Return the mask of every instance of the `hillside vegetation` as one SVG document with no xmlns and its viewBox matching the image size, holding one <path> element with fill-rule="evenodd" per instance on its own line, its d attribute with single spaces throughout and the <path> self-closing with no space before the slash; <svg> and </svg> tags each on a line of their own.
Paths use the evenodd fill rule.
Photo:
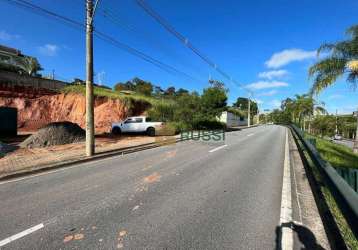
<svg viewBox="0 0 358 250">
<path fill-rule="evenodd" d="M 239 116 L 244 116 L 245 112 L 240 110 L 236 107 L 227 107 L 227 95 L 228 91 L 222 82 L 211 80 L 208 87 L 204 89 L 201 95 L 196 92 L 191 92 L 180 87 L 177 91 L 174 87 L 169 87 L 165 90 L 158 86 L 156 86 L 151 83 L 137 78 L 123 83 L 118 83 L 114 86 L 114 90 L 98 87 L 94 87 L 94 95 L 100 97 L 104 97 L 121 100 L 133 109 L 132 105 L 138 105 L 138 102 L 147 103 L 149 108 L 144 112 L 154 120 L 167 122 L 168 125 L 173 127 L 177 132 L 185 130 L 198 129 L 224 129 L 226 125 L 218 121 L 217 118 L 223 111 L 227 110 Z M 61 91 L 64 93 L 75 93 L 85 95 L 85 85 L 72 85 L 66 87 Z M 256 107 L 256 103 L 252 103 L 252 107 Z M 242 100 L 246 104 L 247 100 Z"/>
</svg>

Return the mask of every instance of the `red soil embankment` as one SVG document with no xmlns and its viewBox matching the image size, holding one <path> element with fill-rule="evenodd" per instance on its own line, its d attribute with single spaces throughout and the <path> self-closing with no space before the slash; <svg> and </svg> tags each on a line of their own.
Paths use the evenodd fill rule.
<svg viewBox="0 0 358 250">
<path fill-rule="evenodd" d="M 79 124 L 83 129 L 85 126 L 85 96 L 78 94 L 71 93 L 67 94 L 46 95 L 33 99 L 21 97 L 0 97 L 0 106 L 14 107 L 18 109 L 18 127 L 23 131 L 33 131 L 51 122 L 62 121 L 68 121 Z M 148 104 L 140 102 L 136 103 L 134 100 L 131 106 L 125 101 L 117 99 L 112 99 L 105 97 L 95 97 L 95 128 L 97 133 L 109 132 L 111 127 L 111 123 L 121 120 L 128 116 L 141 114 L 148 108 Z"/>
</svg>

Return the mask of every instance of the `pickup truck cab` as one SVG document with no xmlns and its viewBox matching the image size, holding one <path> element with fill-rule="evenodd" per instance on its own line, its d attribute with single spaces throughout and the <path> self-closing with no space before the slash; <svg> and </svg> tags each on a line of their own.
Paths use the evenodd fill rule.
<svg viewBox="0 0 358 250">
<path fill-rule="evenodd" d="M 126 119 L 122 121 L 114 123 L 112 123 L 112 128 L 111 130 L 112 134 L 118 135 L 122 133 L 140 133 L 145 132 L 150 136 L 155 136 L 155 134 L 156 128 L 160 127 L 164 124 L 161 122 L 152 122 L 151 119 L 145 116 L 136 116 L 134 117 L 129 117 Z"/>
</svg>

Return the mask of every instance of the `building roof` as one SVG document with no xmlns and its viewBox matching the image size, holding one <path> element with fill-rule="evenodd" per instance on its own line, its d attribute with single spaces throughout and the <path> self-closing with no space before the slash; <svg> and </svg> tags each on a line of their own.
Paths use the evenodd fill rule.
<svg viewBox="0 0 358 250">
<path fill-rule="evenodd" d="M 15 55 L 21 55 L 21 51 L 16 49 L 12 48 L 2 45 L 0 45 L 0 51 Z"/>
</svg>

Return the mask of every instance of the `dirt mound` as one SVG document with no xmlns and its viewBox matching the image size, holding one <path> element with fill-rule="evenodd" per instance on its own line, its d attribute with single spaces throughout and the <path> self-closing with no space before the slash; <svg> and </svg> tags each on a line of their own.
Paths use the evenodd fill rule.
<svg viewBox="0 0 358 250">
<path fill-rule="evenodd" d="M 21 131 L 34 131 L 52 122 L 69 121 L 77 124 L 83 128 L 85 128 L 85 99 L 84 95 L 71 93 L 69 94 L 65 94 L 47 95 L 32 99 L 23 97 L 12 98 L 8 97 L 0 96 L 0 106 L 14 107 L 18 109 L 18 126 Z M 97 133 L 109 132 L 111 128 L 112 123 L 123 119 L 129 116 L 142 114 L 147 109 L 149 104 L 138 101 L 134 101 L 131 103 L 123 100 L 107 98 L 108 97 L 95 97 L 95 107 L 94 111 L 95 115 L 95 129 Z"/>
<path fill-rule="evenodd" d="M 81 127 L 74 123 L 68 122 L 54 122 L 56 123 L 51 123 L 40 129 L 20 144 L 20 147 L 34 148 L 41 147 L 45 147 L 55 145 L 60 145 L 72 143 L 82 141 L 85 139 L 85 131 Z"/>
</svg>

